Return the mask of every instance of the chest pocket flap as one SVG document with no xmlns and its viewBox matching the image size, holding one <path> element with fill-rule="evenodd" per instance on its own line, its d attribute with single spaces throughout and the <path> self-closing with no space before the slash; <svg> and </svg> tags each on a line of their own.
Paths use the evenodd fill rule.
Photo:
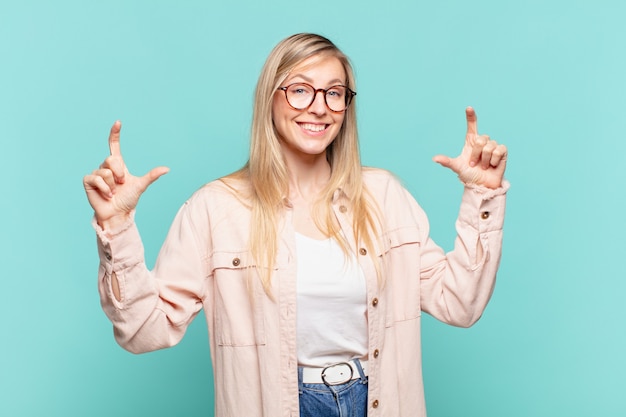
<svg viewBox="0 0 626 417">
<path fill-rule="evenodd" d="M 378 241 L 380 242 L 377 252 L 378 256 L 382 256 L 392 249 L 411 244 L 419 244 L 421 239 L 419 227 L 415 226 L 409 226 L 407 227 L 403 227 L 388 231 L 386 231 Z"/>
</svg>

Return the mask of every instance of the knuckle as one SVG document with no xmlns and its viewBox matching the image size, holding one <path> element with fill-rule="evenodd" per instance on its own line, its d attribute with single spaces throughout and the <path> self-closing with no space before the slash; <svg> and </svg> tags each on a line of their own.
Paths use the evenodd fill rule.
<svg viewBox="0 0 626 417">
<path fill-rule="evenodd" d="M 115 159 L 111 156 L 107 156 L 104 160 L 100 166 L 100 168 L 109 168 L 112 164 L 114 160 Z"/>
<path fill-rule="evenodd" d="M 484 136 L 480 136 L 476 138 L 476 145 L 482 147 L 484 147 L 488 142 L 488 138 L 487 138 Z"/>
</svg>

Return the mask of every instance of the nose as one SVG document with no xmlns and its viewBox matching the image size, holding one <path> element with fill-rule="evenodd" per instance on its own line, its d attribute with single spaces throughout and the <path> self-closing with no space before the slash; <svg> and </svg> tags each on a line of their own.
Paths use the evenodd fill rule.
<svg viewBox="0 0 626 417">
<path fill-rule="evenodd" d="M 319 90 L 315 92 L 314 100 L 309 107 L 309 112 L 318 115 L 322 115 L 326 113 L 325 91 Z"/>
</svg>

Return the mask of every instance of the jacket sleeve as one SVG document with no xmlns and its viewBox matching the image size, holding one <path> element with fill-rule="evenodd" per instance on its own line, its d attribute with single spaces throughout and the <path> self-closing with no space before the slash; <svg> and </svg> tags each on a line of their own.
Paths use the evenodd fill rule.
<svg viewBox="0 0 626 417">
<path fill-rule="evenodd" d="M 492 294 L 495 284 L 496 275 L 501 256 L 502 242 L 502 232 L 505 208 L 505 195 L 510 183 L 504 181 L 502 187 L 494 190 L 483 187 L 466 185 L 463 195 L 459 214 L 456 224 L 457 235 L 453 250 L 446 253 L 429 238 L 426 216 L 417 215 L 426 221 L 426 227 L 422 227 L 420 280 L 421 286 L 421 309 L 445 323 L 468 328 L 480 318 Z M 417 212 L 422 210 L 416 205 Z"/>
<path fill-rule="evenodd" d="M 209 251 L 209 237 L 208 216 L 194 215 L 192 204 L 188 200 L 178 212 L 162 247 L 153 270 L 148 269 L 145 262 L 143 245 L 135 223 L 132 219 L 117 230 L 103 231 L 95 222 L 100 260 L 98 286 L 103 310 L 113 324 L 116 341 L 125 349 L 134 353 L 140 353 L 173 346 L 181 340 L 187 327 L 202 307 L 202 298 L 205 291 L 208 267 L 206 262 Z M 121 296 L 119 301 L 113 294 L 112 282 L 117 279 Z"/>
</svg>

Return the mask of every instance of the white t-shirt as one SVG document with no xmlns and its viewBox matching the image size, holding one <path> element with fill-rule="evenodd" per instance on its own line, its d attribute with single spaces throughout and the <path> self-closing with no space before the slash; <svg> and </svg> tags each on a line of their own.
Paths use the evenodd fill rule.
<svg viewBox="0 0 626 417">
<path fill-rule="evenodd" d="M 296 233 L 297 259 L 297 325 L 298 361 L 300 366 L 308 366 L 321 367 L 355 358 L 362 358 L 367 355 L 368 347 L 366 293 L 366 285 L 364 275 L 354 255 L 347 258 L 338 243 L 333 239 L 318 240 Z"/>
</svg>

